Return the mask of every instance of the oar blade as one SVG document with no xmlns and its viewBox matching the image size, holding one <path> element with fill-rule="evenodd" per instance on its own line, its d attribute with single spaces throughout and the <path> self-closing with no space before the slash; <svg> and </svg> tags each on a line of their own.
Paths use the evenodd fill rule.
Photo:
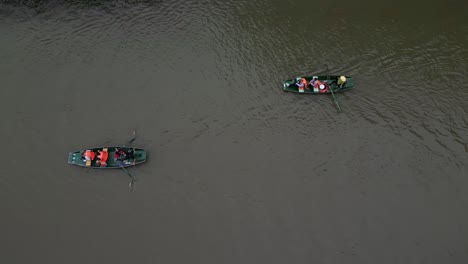
<svg viewBox="0 0 468 264">
<path fill-rule="evenodd" d="M 128 141 L 128 145 L 129 145 L 135 141 L 136 139 L 136 132 L 137 131 L 133 130 L 133 138 Z"/>
<path fill-rule="evenodd" d="M 342 110 L 338 102 L 339 101 L 335 101 L 335 102 L 338 112 L 342 112 Z"/>
<path fill-rule="evenodd" d="M 124 172 L 130 177 L 129 187 L 132 192 L 133 190 L 133 186 L 135 181 L 133 177 L 128 171 L 125 167 L 121 167 Z"/>
<path fill-rule="evenodd" d="M 341 106 L 340 105 L 334 94 L 333 89 L 334 88 L 330 87 L 330 91 L 332 95 L 332 98 L 336 106 L 338 112 L 342 112 Z"/>
</svg>

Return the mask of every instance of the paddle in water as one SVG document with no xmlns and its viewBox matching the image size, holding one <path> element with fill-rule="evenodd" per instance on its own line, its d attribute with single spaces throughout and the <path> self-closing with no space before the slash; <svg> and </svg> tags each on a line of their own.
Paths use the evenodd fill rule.
<svg viewBox="0 0 468 264">
<path fill-rule="evenodd" d="M 337 108 L 338 112 L 341 112 L 342 111 L 340 106 L 334 94 L 333 89 L 331 85 L 331 84 L 331 83 L 327 85 L 329 85 L 329 89 L 332 95 L 332 98 Z M 326 69 L 327 73 L 327 82 L 330 79 L 329 70 L 328 64 L 325 64 Z"/>
<path fill-rule="evenodd" d="M 133 191 L 133 185 L 136 180 L 133 177 L 128 171 L 125 167 L 121 166 L 123 167 L 121 167 L 124 172 L 129 176 L 131 180 L 129 184 L 129 189 Z M 133 130 L 133 138 L 128 141 L 128 145 L 130 146 L 136 139 L 136 130 Z"/>
<path fill-rule="evenodd" d="M 131 189 L 133 192 L 133 185 L 135 181 L 133 177 L 128 171 L 125 167 L 121 167 L 124 172 L 129 176 L 131 180 L 129 184 L 130 191 Z"/>
<path fill-rule="evenodd" d="M 133 138 L 132 139 L 128 141 L 128 145 L 132 145 L 130 144 L 133 143 L 136 139 L 136 132 L 137 131 L 133 130 Z"/>
<path fill-rule="evenodd" d="M 330 85 L 329 89 L 332 95 L 333 100 L 337 108 L 338 112 L 341 112 L 342 111 L 340 106 L 334 94 L 333 89 Z"/>
</svg>

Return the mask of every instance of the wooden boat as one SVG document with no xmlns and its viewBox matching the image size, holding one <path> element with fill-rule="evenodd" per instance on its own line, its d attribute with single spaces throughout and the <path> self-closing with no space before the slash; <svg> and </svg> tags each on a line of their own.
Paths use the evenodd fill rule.
<svg viewBox="0 0 468 264">
<path fill-rule="evenodd" d="M 83 167 L 98 168 L 106 169 L 111 168 L 116 168 L 129 167 L 137 165 L 145 162 L 147 158 L 147 154 L 145 150 L 139 148 L 125 147 L 117 147 L 109 147 L 93 148 L 85 150 L 73 152 L 69 153 L 68 162 L 70 164 Z M 104 151 L 108 153 L 107 158 L 105 164 L 101 164 L 98 154 Z M 85 151 L 90 151 L 94 153 L 95 158 L 91 160 L 85 158 Z M 117 155 L 113 156 L 115 152 Z"/>
<path fill-rule="evenodd" d="M 338 79 L 342 76 L 332 75 L 317 75 L 319 76 L 298 77 L 294 79 L 286 80 L 283 84 L 283 90 L 288 92 L 292 92 L 308 94 L 325 94 L 333 92 L 337 92 L 344 91 L 350 89 L 354 86 L 354 81 L 352 77 L 346 76 L 346 82 L 340 87 L 338 84 Z M 308 83 L 315 77 L 317 77 L 318 80 L 325 85 L 325 89 L 320 89 L 317 87 L 313 87 Z M 296 84 L 296 83 L 300 82 L 303 77 L 306 80 L 308 85 L 303 89 Z"/>
</svg>

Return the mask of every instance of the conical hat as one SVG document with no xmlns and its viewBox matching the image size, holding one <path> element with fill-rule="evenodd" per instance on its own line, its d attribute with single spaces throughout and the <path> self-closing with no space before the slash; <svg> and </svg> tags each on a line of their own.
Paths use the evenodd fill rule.
<svg viewBox="0 0 468 264">
<path fill-rule="evenodd" d="M 346 77 L 345 76 L 341 76 L 340 79 L 343 83 L 344 82 L 346 81 Z"/>
</svg>

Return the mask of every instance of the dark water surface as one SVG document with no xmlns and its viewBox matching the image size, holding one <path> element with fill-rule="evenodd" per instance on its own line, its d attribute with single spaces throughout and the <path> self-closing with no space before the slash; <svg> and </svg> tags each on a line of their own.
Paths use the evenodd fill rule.
<svg viewBox="0 0 468 264">
<path fill-rule="evenodd" d="M 0 3 L 0 111 L 3 166 L 0 170 L 0 223 L 3 228 L 0 244 L 0 263 L 413 263 L 468 263 L 468 27 L 468 1 L 394 1 L 383 5 L 363 0 L 359 4 L 348 1 L 196 1 L 148 1 L 36 2 L 32 4 Z M 130 169 L 137 179 L 134 192 L 127 190 L 128 178 L 122 171 L 89 171 L 66 164 L 67 152 L 94 146 L 125 143 L 135 128 L 138 135 L 135 145 L 149 150 L 149 163 Z M 338 115 L 329 96 L 306 96 L 282 92 L 280 82 L 293 76 L 326 73 L 352 75 L 356 80 L 355 89 L 338 95 L 344 111 Z"/>
</svg>

